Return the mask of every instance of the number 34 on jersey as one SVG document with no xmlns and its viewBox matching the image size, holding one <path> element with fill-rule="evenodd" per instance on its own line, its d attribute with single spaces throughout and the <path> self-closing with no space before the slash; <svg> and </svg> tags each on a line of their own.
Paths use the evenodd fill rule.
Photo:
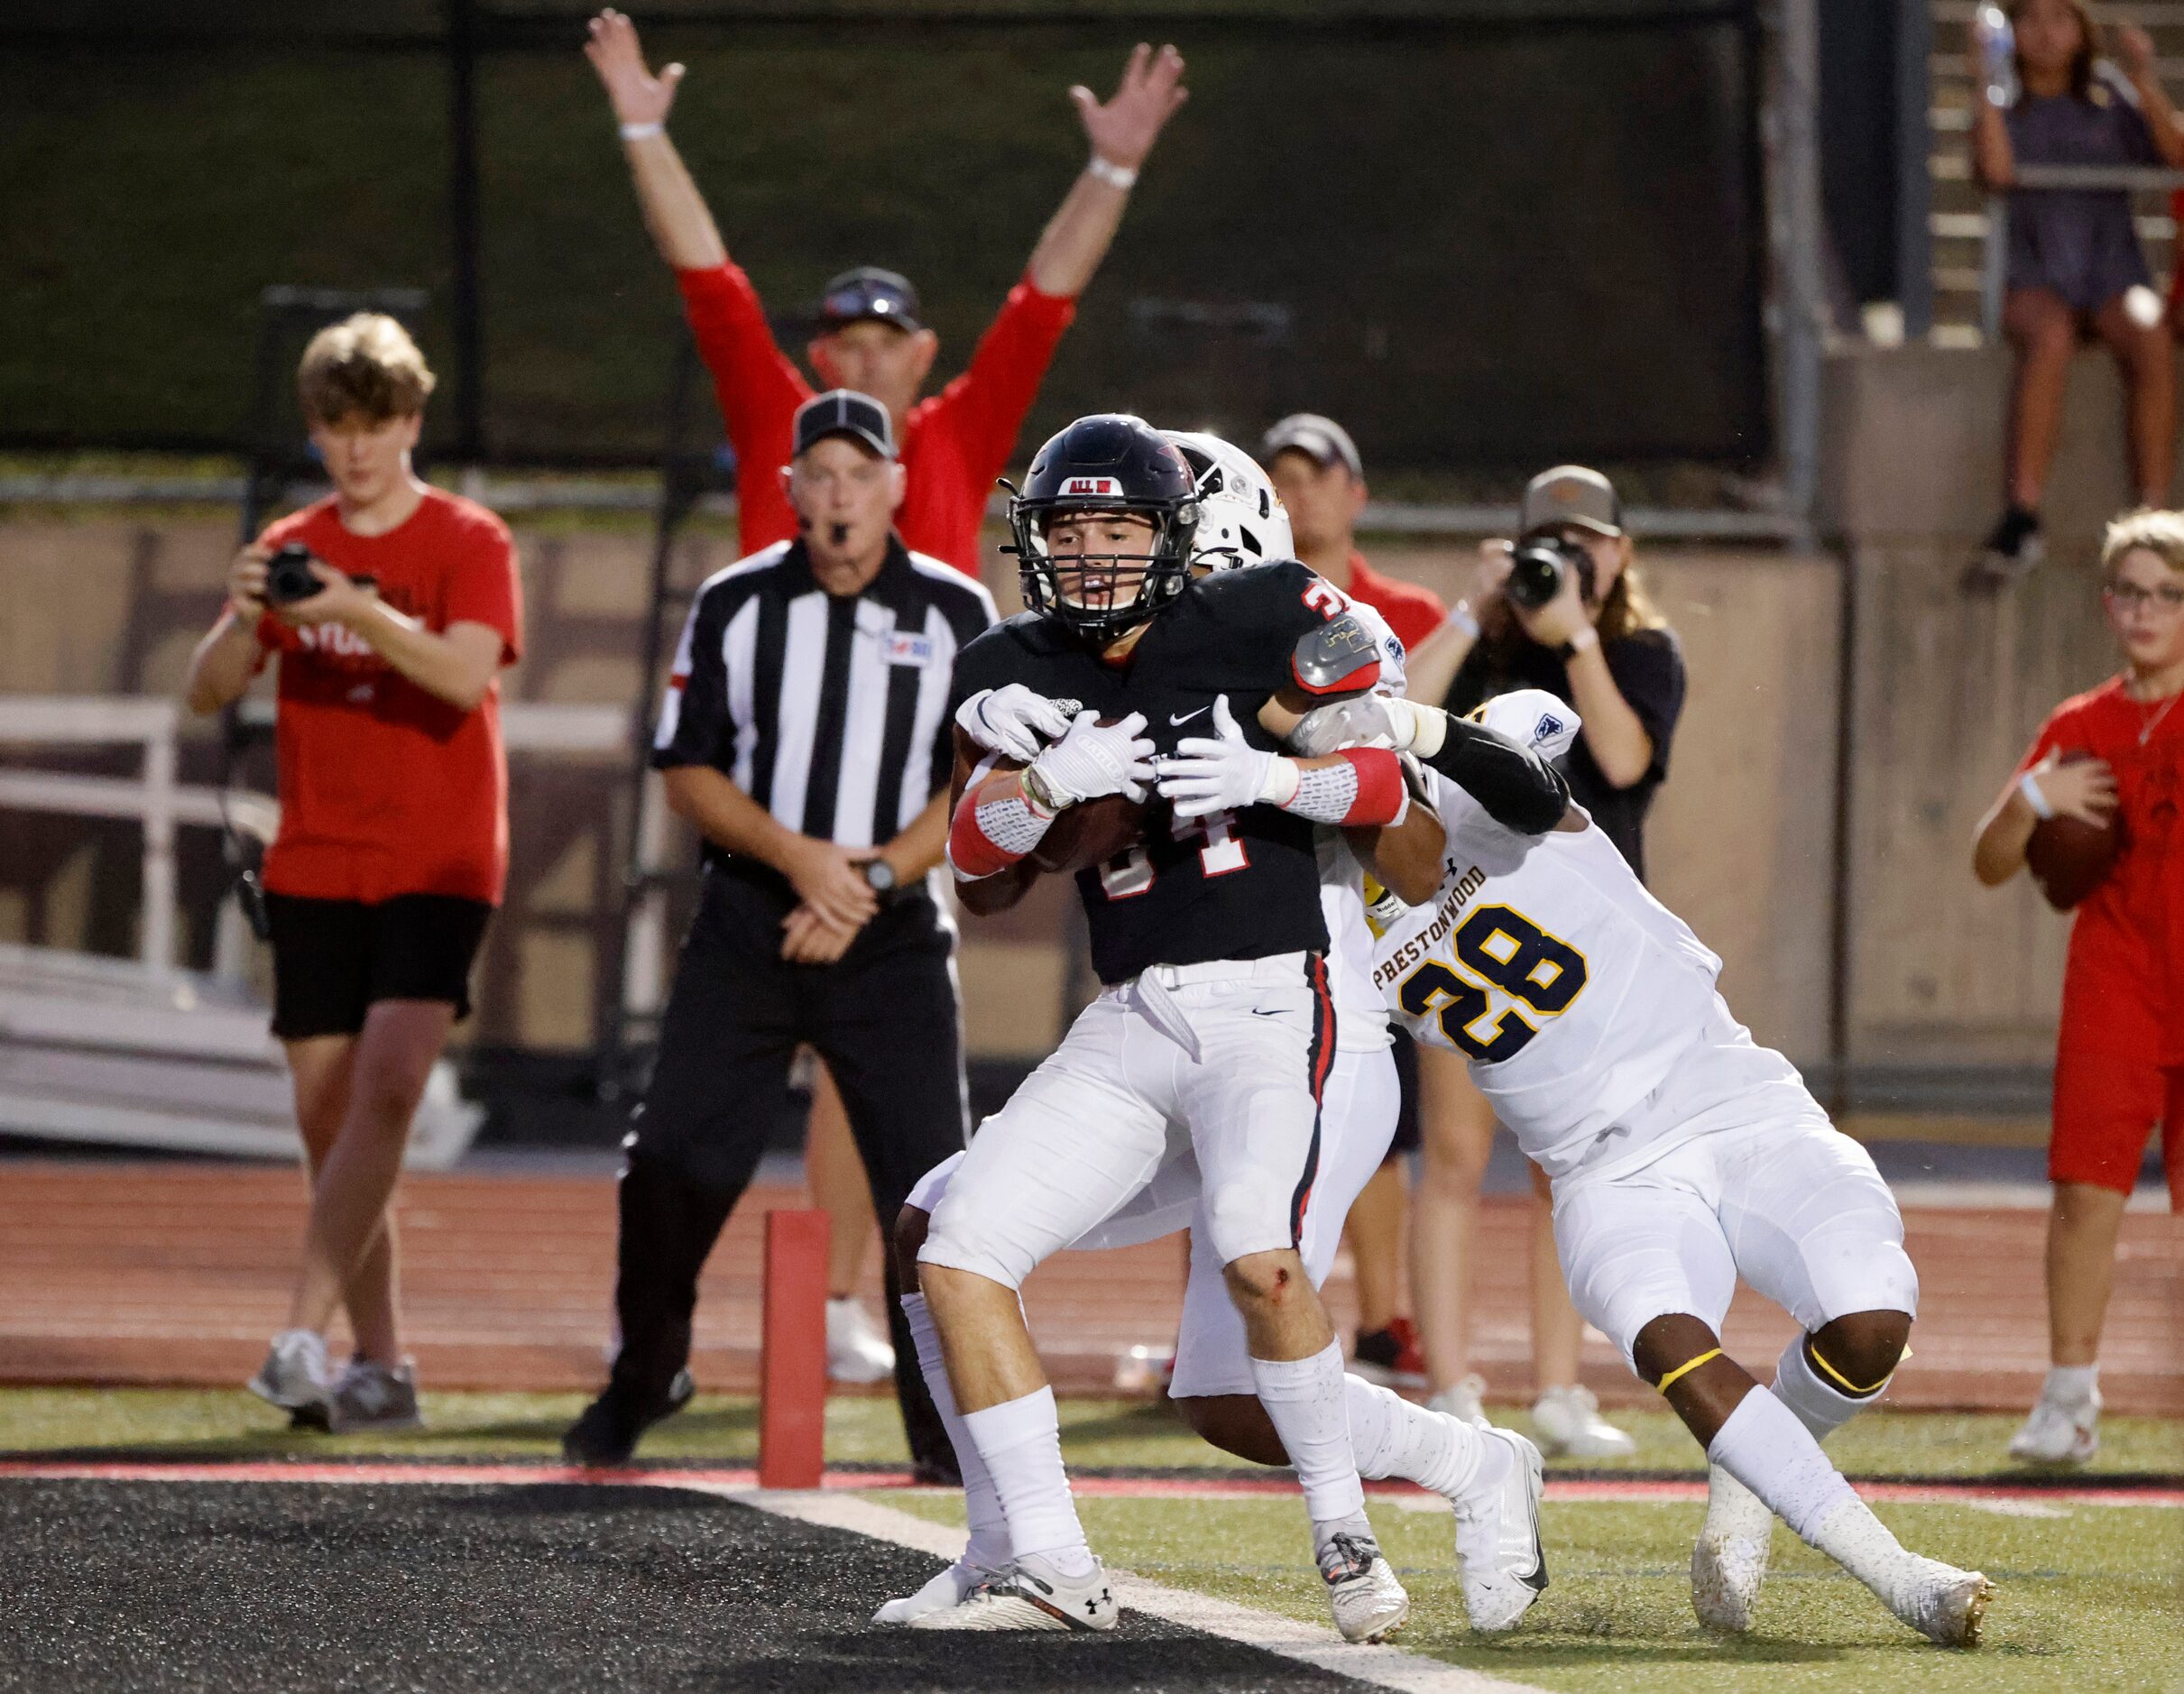
<svg viewBox="0 0 2184 1694">
<path fill-rule="evenodd" d="M 1487 904 L 1456 920 L 1453 914 L 1469 893 L 1460 882 L 1433 924 L 1376 968 L 1376 980 L 1385 990 L 1393 982 L 1395 1002 L 1409 1019 L 1435 1024 L 1447 1042 L 1473 1061 L 1494 1064 L 1512 1058 L 1535 1038 L 1545 1021 L 1564 1012 L 1583 990 L 1590 974 L 1583 953 L 1505 904 Z"/>
</svg>

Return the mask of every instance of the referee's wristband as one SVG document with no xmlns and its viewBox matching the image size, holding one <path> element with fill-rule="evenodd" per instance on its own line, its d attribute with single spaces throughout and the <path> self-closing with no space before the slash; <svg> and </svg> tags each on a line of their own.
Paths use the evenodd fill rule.
<svg viewBox="0 0 2184 1694">
<path fill-rule="evenodd" d="M 1093 178 L 1119 190 L 1126 191 L 1133 188 L 1138 180 L 1138 172 L 1135 168 L 1117 164 L 1094 152 L 1085 169 Z"/>
<path fill-rule="evenodd" d="M 619 126 L 619 136 L 625 141 L 633 141 L 665 134 L 664 123 L 655 122 L 623 124 Z"/>
<path fill-rule="evenodd" d="M 2029 770 L 2021 776 L 2018 781 L 2018 788 L 2037 818 L 2042 822 L 2050 819 L 2056 815 L 2053 806 L 2041 788 L 2033 773 Z"/>
</svg>

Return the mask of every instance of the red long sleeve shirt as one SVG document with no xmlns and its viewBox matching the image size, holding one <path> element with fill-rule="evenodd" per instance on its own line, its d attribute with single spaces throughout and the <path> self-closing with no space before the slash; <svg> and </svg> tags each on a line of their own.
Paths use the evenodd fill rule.
<svg viewBox="0 0 2184 1694">
<path fill-rule="evenodd" d="M 987 498 L 1003 468 L 1060 338 L 1074 318 L 1074 299 L 1039 292 L 1027 278 L 1018 283 L 980 341 L 966 372 L 908 412 L 898 444 L 908 486 L 895 527 L 906 545 L 976 576 L 980 571 L 979 536 Z M 737 456 L 742 548 L 750 553 L 797 535 L 797 522 L 779 474 L 789 459 L 794 411 L 814 391 L 774 339 L 757 293 L 742 269 L 729 262 L 716 268 L 679 271 L 677 279 L 698 350 L 712 374 L 731 446 Z"/>
</svg>

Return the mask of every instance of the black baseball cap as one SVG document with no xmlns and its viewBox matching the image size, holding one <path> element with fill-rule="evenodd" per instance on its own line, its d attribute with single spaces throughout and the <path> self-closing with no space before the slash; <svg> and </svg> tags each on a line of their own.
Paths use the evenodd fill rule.
<svg viewBox="0 0 2184 1694">
<path fill-rule="evenodd" d="M 838 436 L 852 438 L 881 458 L 892 461 L 896 456 L 890 418 L 887 409 L 868 394 L 840 388 L 816 396 L 804 402 L 796 412 L 793 424 L 793 455 L 799 457 L 822 439 Z"/>
<path fill-rule="evenodd" d="M 1268 465 L 1281 451 L 1301 451 L 1323 468 L 1339 462 L 1345 465 L 1352 476 L 1362 480 L 1364 474 L 1359 454 L 1350 436 L 1340 424 L 1322 415 L 1299 412 L 1282 419 L 1267 432 L 1262 441 L 1262 457 Z"/>
<path fill-rule="evenodd" d="M 907 279 L 898 273 L 878 267 L 862 266 L 842 273 L 828 282 L 822 297 L 818 317 L 820 333 L 828 333 L 860 321 L 880 321 L 910 333 L 922 328 L 918 294 Z"/>
<path fill-rule="evenodd" d="M 1624 533 L 1620 499 L 1609 480 L 1596 469 L 1566 464 L 1544 472 L 1532 479 L 1525 490 L 1520 512 L 1520 533 L 1527 536 L 1542 530 L 1575 525 L 1611 538 Z"/>
</svg>

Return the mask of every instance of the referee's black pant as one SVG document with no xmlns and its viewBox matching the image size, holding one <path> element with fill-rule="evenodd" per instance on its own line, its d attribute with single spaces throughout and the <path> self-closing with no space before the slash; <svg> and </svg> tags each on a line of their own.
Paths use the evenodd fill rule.
<svg viewBox="0 0 2184 1694">
<path fill-rule="evenodd" d="M 649 1399 L 662 1394 L 688 1358 L 699 1272 L 731 1211 L 751 1180 L 770 1126 L 784 1114 L 794 1053 L 806 1042 L 824 1058 L 840 1091 L 883 1228 L 889 1229 L 917 1178 L 965 1145 L 967 1128 L 957 994 L 950 966 L 953 934 L 921 888 L 884 907 L 834 965 L 792 964 L 780 960 L 781 923 L 797 902 L 785 880 L 762 869 L 712 869 L 680 956 L 665 1014 L 655 1074 L 623 1146 L 616 1301 L 622 1340 L 613 1373 L 617 1386 Z M 894 1254 L 882 1251 L 898 1394 L 913 1456 L 953 1471 L 954 1455 L 920 1374 L 914 1343 L 900 1309 Z"/>
</svg>

